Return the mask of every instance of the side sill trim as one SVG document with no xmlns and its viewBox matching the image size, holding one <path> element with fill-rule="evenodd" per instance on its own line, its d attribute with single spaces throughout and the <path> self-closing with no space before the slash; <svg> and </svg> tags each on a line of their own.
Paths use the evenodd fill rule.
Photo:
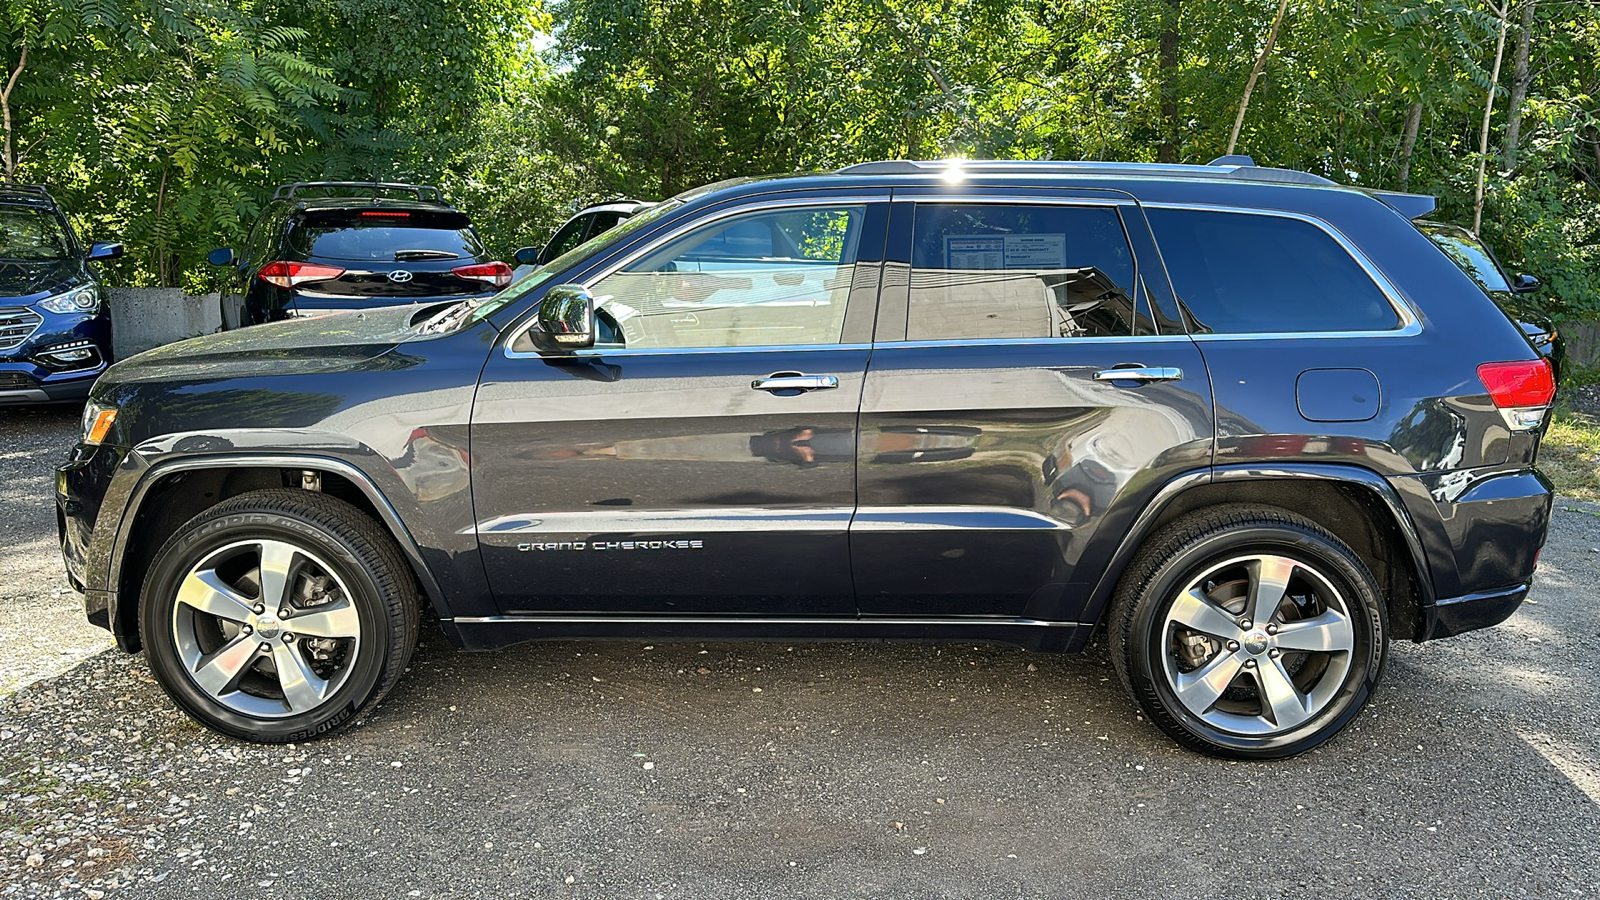
<svg viewBox="0 0 1600 900">
<path fill-rule="evenodd" d="M 1016 618 L 911 618 L 843 617 L 821 618 L 702 616 L 688 617 L 615 615 L 593 616 L 529 616 L 443 618 L 440 624 L 454 643 L 466 650 L 493 649 L 527 641 L 565 639 L 670 640 L 710 641 L 729 640 L 767 641 L 790 640 L 821 641 L 884 640 L 933 641 L 975 641 L 1018 645 L 1038 651 L 1077 652 L 1086 644 L 1090 630 L 1075 623 Z"/>
</svg>

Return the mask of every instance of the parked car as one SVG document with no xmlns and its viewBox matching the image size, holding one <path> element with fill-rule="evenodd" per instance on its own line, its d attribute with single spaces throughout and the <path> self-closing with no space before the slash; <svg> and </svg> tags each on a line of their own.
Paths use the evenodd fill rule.
<svg viewBox="0 0 1600 900">
<path fill-rule="evenodd" d="M 83 401 L 92 384 L 112 360 L 111 322 L 104 290 L 93 262 L 120 256 L 124 252 L 121 243 L 93 243 L 85 250 L 61 209 L 43 186 L 0 183 L 0 405 Z"/>
<path fill-rule="evenodd" d="M 208 254 L 211 264 L 233 269 L 222 290 L 224 328 L 355 310 L 487 298 L 511 282 L 512 267 L 491 257 L 474 230 L 467 215 L 444 201 L 437 187 L 392 183 L 319 181 L 282 185 L 263 209 L 241 250 L 223 247 Z"/>
<path fill-rule="evenodd" d="M 1551 361 L 1554 374 L 1558 381 L 1565 362 L 1565 345 L 1553 321 L 1525 298 L 1541 290 L 1541 283 L 1537 277 L 1526 274 L 1510 276 L 1489 247 L 1471 230 L 1451 224 L 1422 220 L 1416 223 L 1418 228 L 1431 239 L 1487 293 L 1501 309 L 1514 319 L 1536 349 Z"/>
<path fill-rule="evenodd" d="M 613 228 L 622 221 L 652 206 L 651 202 L 620 198 L 583 208 L 563 225 L 543 247 L 523 247 L 516 251 L 515 258 L 518 263 L 517 277 L 574 249 L 585 241 Z"/>
<path fill-rule="evenodd" d="M 1117 675 L 1155 725 L 1189 748 L 1231 758 L 1283 757 L 1320 745 L 1352 722 L 1378 684 L 1390 641 L 1444 638 L 1505 620 L 1529 592 L 1553 497 L 1533 464 L 1554 388 L 1549 365 L 1460 268 L 1410 224 L 1434 199 L 1343 188 L 1317 176 L 1232 162 L 1211 166 L 1044 162 L 872 163 L 820 174 L 714 184 L 653 206 L 485 301 L 274 325 L 182 341 L 116 365 L 96 385 L 83 436 L 57 478 L 63 556 L 89 616 L 129 652 L 144 648 L 155 676 L 178 705 L 208 727 L 248 741 L 297 741 L 336 730 L 375 704 L 402 675 L 426 607 L 458 648 L 480 649 L 543 638 L 995 640 L 1047 651 L 1078 651 L 1102 635 Z"/>
</svg>

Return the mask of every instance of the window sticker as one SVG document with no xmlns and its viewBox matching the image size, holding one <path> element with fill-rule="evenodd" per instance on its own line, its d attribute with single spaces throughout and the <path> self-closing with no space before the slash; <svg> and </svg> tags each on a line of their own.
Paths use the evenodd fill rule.
<svg viewBox="0 0 1600 900">
<path fill-rule="evenodd" d="M 1062 234 L 1009 234 L 1005 235 L 945 235 L 945 268 L 973 270 L 1025 269 L 1061 269 L 1066 267 L 1066 236 Z"/>
</svg>

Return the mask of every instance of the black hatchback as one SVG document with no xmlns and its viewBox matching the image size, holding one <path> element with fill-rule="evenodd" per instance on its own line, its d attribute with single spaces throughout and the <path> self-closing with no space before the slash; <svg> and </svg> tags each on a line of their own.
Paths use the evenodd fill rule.
<svg viewBox="0 0 1600 900">
<path fill-rule="evenodd" d="M 279 187 L 253 227 L 242 250 L 223 248 L 210 252 L 210 263 L 234 269 L 221 294 L 225 328 L 353 310 L 489 297 L 511 282 L 512 267 L 491 257 L 465 214 L 446 202 L 436 187 L 393 183 L 343 182 L 299 182 Z"/>
</svg>

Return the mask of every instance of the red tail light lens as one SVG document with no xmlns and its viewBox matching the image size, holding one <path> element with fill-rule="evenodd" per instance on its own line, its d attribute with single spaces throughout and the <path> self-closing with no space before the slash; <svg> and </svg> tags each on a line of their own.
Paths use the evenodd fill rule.
<svg viewBox="0 0 1600 900">
<path fill-rule="evenodd" d="M 479 281 L 497 288 L 503 288 L 512 282 L 513 270 L 509 265 L 503 262 L 494 262 L 462 266 L 451 269 L 452 274 L 464 279 Z"/>
<path fill-rule="evenodd" d="M 257 274 L 261 279 L 281 288 L 292 288 L 305 282 L 334 279 L 339 277 L 345 272 L 343 268 L 318 264 L 288 261 L 275 261 L 264 265 Z"/>
<path fill-rule="evenodd" d="M 359 217 L 364 218 L 379 218 L 392 219 L 409 218 L 411 213 L 403 211 L 383 211 L 372 210 L 359 212 Z"/>
<path fill-rule="evenodd" d="M 1501 409 L 1549 406 L 1556 392 L 1552 370 L 1547 359 L 1530 361 L 1485 363 L 1477 367 L 1478 375 L 1496 406 Z"/>
</svg>

